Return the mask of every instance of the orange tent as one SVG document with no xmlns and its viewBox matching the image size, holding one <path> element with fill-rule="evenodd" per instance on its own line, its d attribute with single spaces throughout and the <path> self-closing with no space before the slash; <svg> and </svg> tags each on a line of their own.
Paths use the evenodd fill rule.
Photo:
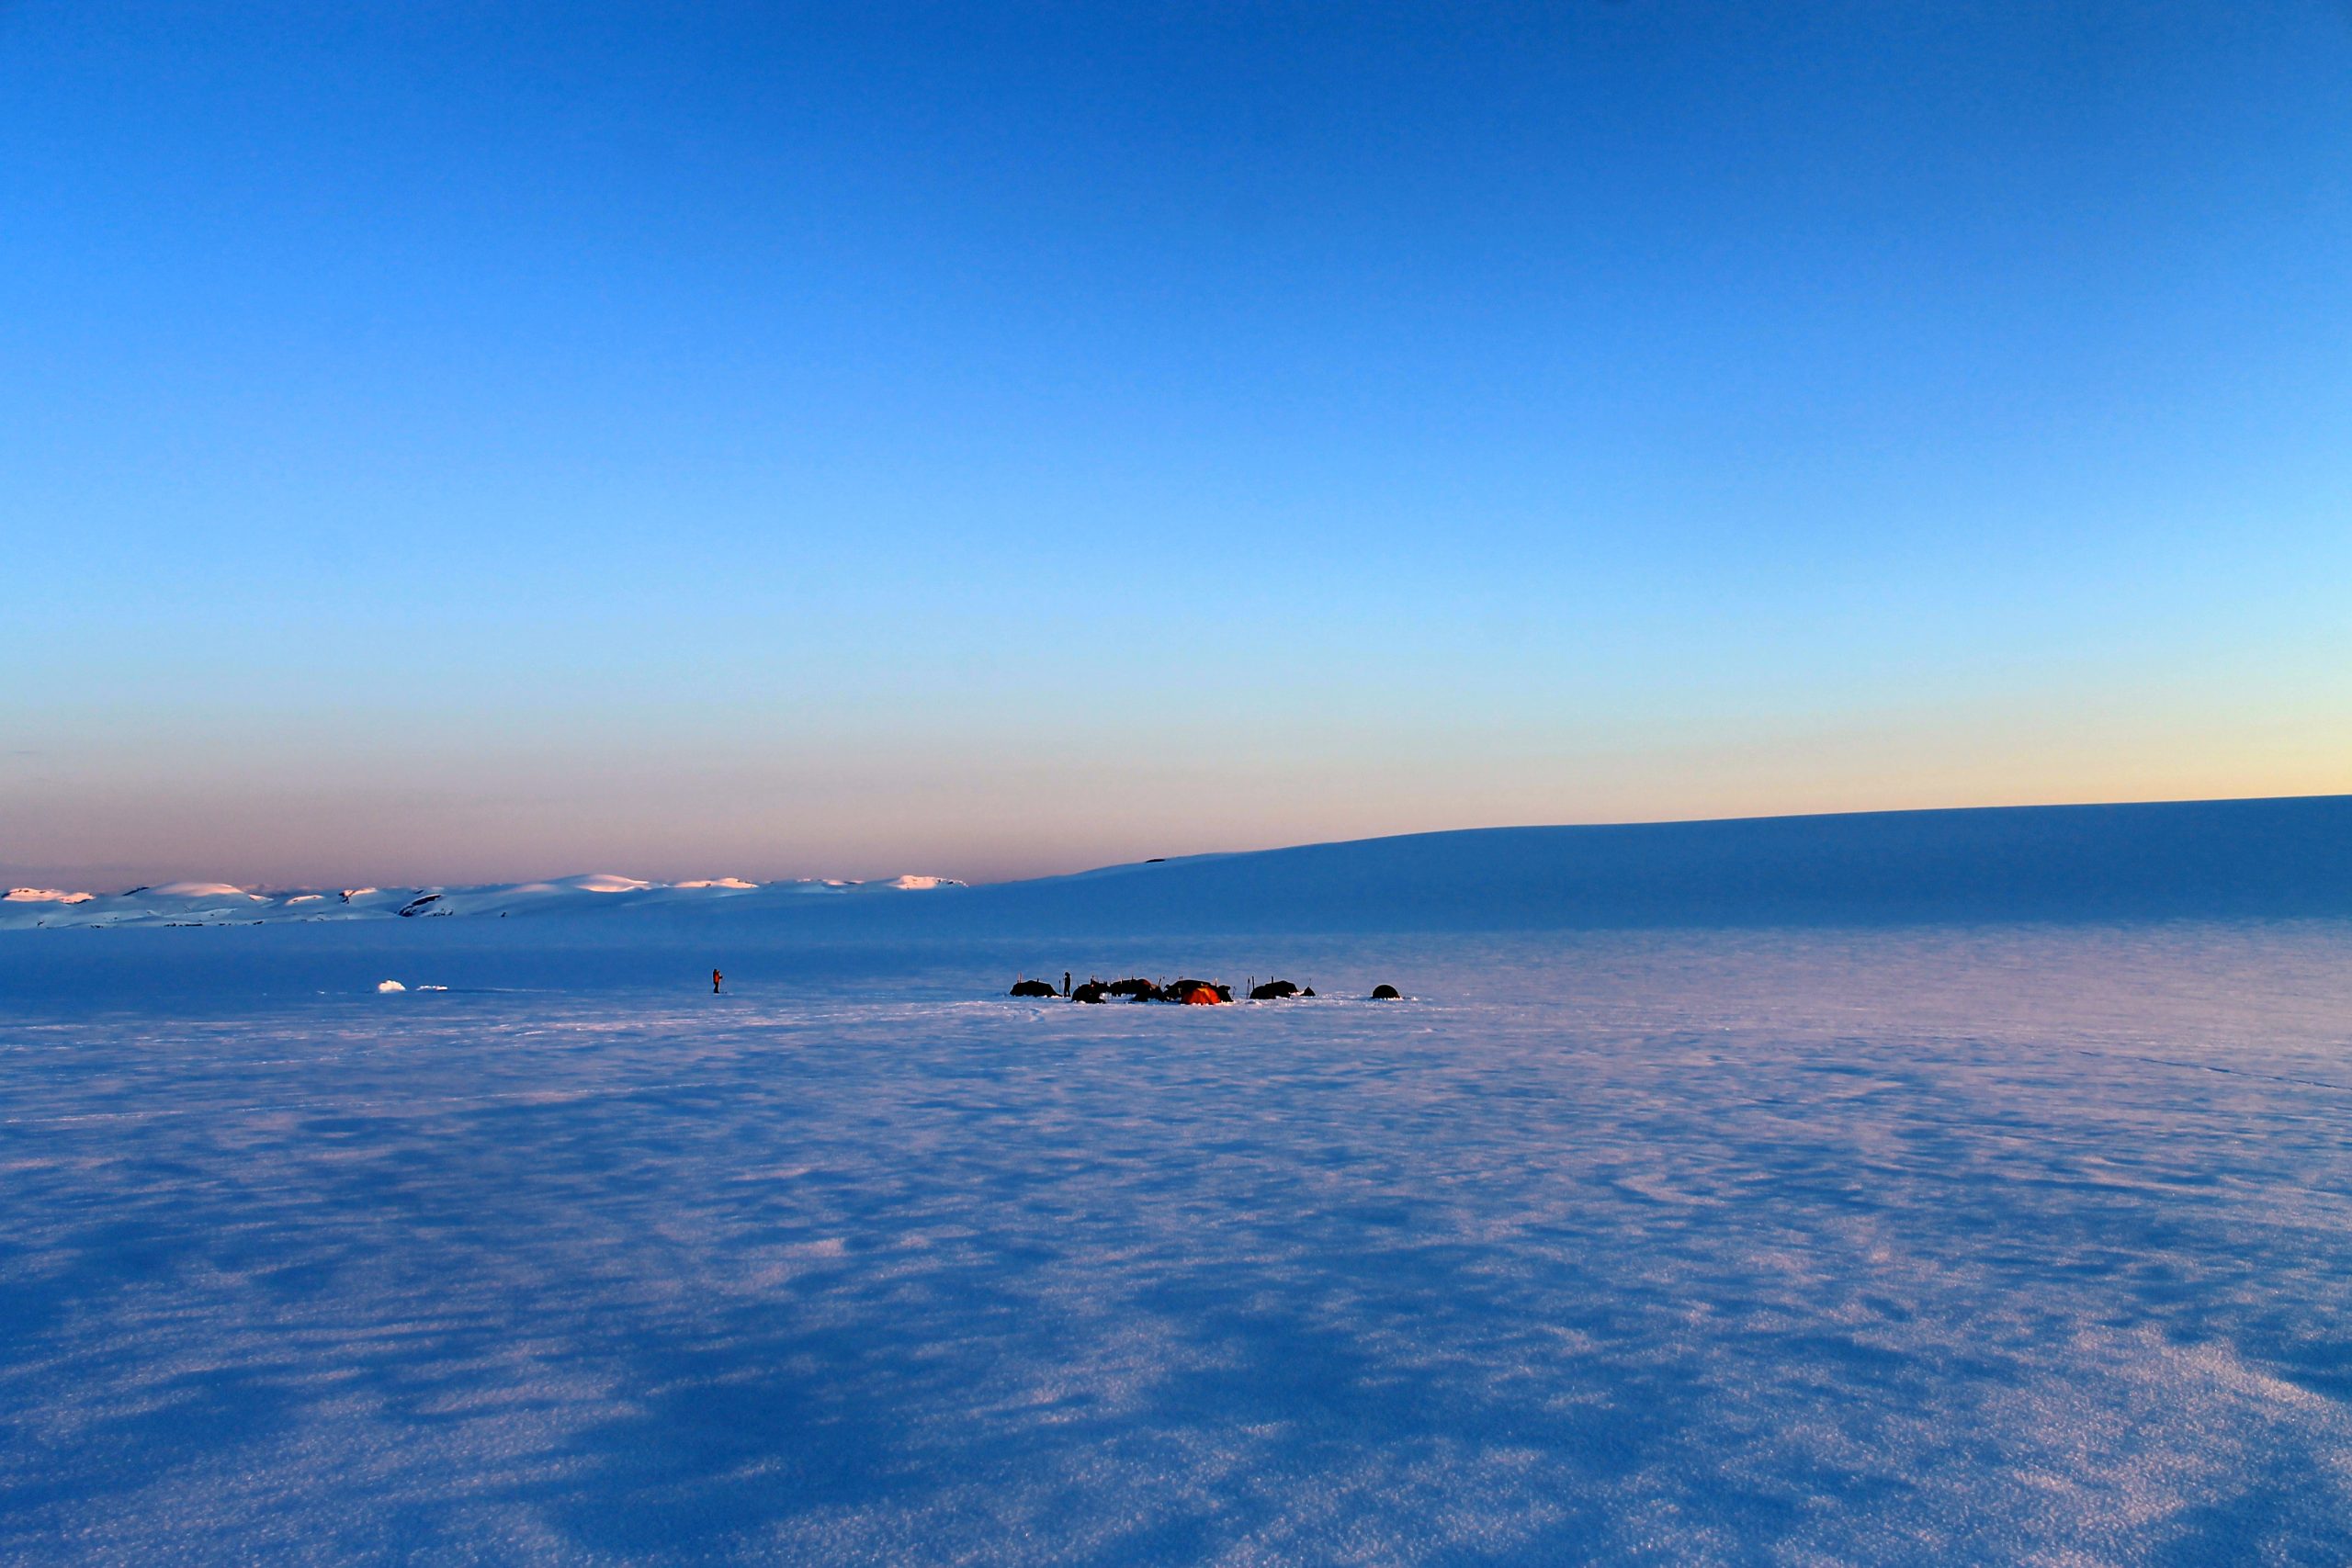
<svg viewBox="0 0 2352 1568">
<path fill-rule="evenodd" d="M 1215 990 L 1204 986 L 1194 987 L 1184 995 L 1182 1001 L 1186 1005 L 1218 1005 L 1223 1000 Z"/>
</svg>

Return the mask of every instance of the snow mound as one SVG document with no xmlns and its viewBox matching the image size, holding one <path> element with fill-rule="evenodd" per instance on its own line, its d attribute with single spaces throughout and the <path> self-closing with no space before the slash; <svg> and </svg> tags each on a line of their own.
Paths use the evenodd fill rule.
<svg viewBox="0 0 2352 1568">
<path fill-rule="evenodd" d="M 566 889 L 595 894 L 606 894 L 644 891 L 658 886 L 648 881 L 609 873 L 599 873 L 571 877 L 548 886 L 560 890 Z"/>
</svg>

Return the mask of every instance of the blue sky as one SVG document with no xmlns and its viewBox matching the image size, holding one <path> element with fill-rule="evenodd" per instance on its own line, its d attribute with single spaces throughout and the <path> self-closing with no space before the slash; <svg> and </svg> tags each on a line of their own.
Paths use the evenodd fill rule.
<svg viewBox="0 0 2352 1568">
<path fill-rule="evenodd" d="M 1947 4 L 711 7 L 15 4 L 0 8 L 0 873 L 19 880 L 444 881 L 563 873 L 1010 875 L 1131 857 L 1453 826 L 2029 801 L 2306 793 L 2352 788 L 2352 15 L 2333 4 Z"/>
</svg>

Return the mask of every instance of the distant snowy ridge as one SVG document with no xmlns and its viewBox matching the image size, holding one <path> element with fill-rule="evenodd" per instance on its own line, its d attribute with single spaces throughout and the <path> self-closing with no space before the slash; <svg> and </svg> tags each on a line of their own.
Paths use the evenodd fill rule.
<svg viewBox="0 0 2352 1568">
<path fill-rule="evenodd" d="M 2352 795 L 2228 801 L 1973 808 L 1600 826 L 1504 828 L 1430 833 L 1135 864 L 1072 876 L 978 888 L 952 913 L 1017 931 L 1362 931 L 1915 923 L 1918 922 L 2352 917 Z"/>
<path fill-rule="evenodd" d="M 605 874 L 505 886 L 258 894 L 220 884 L 179 884 L 102 897 L 20 888 L 0 902 L 0 929 L 605 915 L 640 910 L 683 931 L 722 925 L 738 931 L 821 918 L 831 931 L 939 933 L 1452 931 L 2060 919 L 2352 917 L 2352 795 L 2236 801 L 1953 809 L 1646 824 L 1471 829 L 1138 863 L 1070 875 L 972 887 L 937 877 L 753 884 L 732 878 L 665 884 Z"/>
<path fill-rule="evenodd" d="M 664 883 L 605 873 L 521 884 L 403 888 L 364 887 L 329 891 L 254 892 L 223 883 L 182 882 L 109 894 L 26 887 L 10 889 L 0 900 L 0 929 L 67 928 L 357 921 L 401 919 L 605 914 L 625 908 L 681 908 L 741 899 L 754 907 L 811 897 L 959 888 L 965 885 L 941 876 L 909 875 L 880 881 L 798 880 L 760 884 L 731 877 Z"/>
<path fill-rule="evenodd" d="M 1347 932 L 1851 925 L 1995 921 L 2352 917 L 2352 795 L 2200 802 L 1971 808 L 1639 824 L 1465 829 L 1141 863 L 1069 876 L 978 887 L 966 898 L 890 911 L 895 926 L 988 929 L 1004 933 Z"/>
</svg>

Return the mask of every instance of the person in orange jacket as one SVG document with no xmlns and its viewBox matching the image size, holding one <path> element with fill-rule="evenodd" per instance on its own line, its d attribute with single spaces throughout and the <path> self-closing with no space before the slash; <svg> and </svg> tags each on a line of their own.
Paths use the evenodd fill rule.
<svg viewBox="0 0 2352 1568">
<path fill-rule="evenodd" d="M 711 974 L 713 994 L 720 994 L 723 977 L 720 971 L 715 967 Z"/>
</svg>

